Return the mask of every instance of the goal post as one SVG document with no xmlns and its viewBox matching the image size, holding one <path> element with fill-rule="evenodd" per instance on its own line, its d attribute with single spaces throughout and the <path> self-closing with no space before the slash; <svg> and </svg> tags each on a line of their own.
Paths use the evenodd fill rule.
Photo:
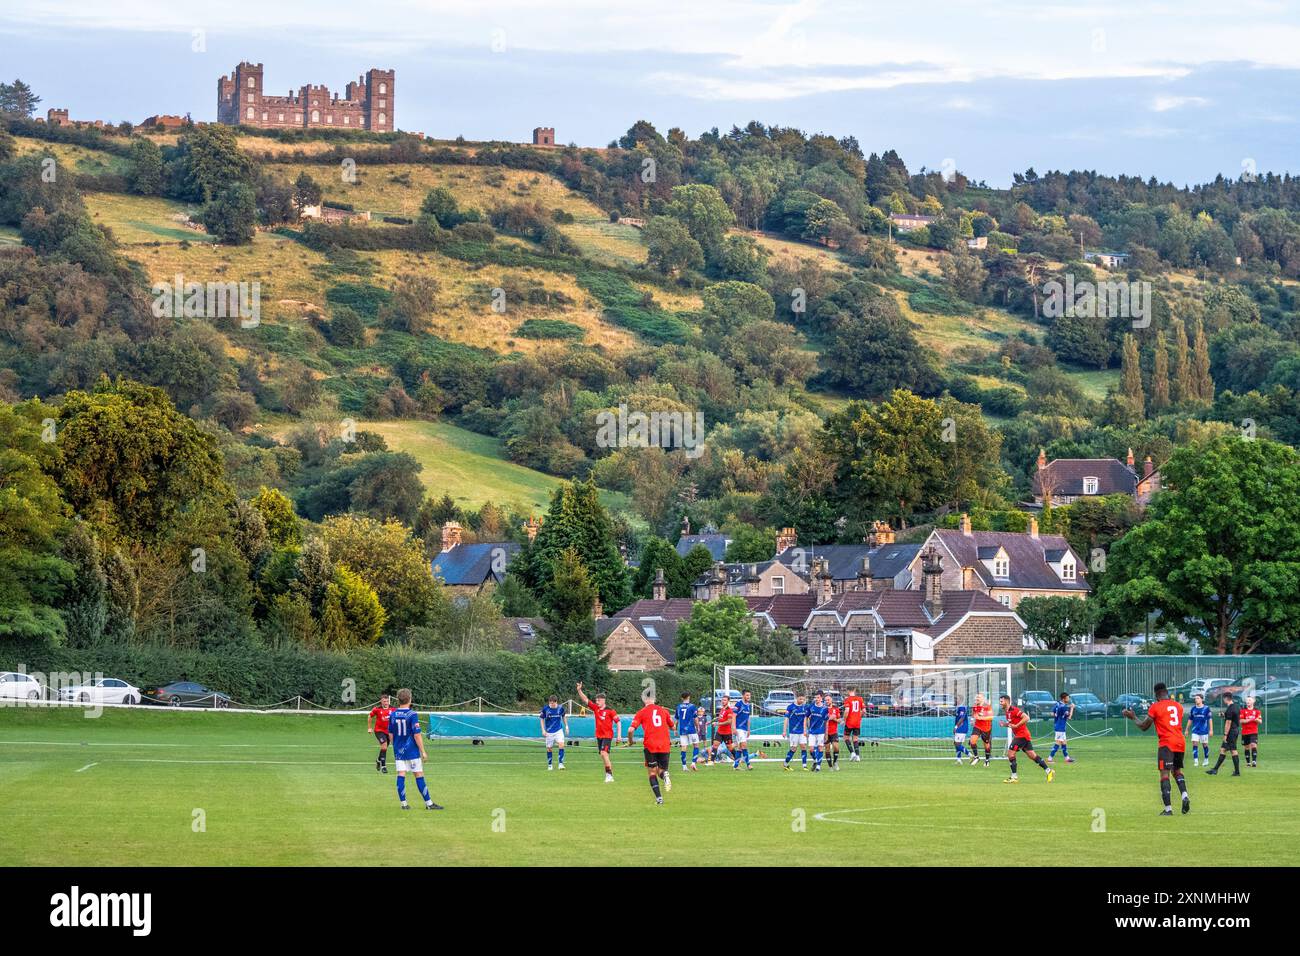
<svg viewBox="0 0 1300 956">
<path fill-rule="evenodd" d="M 960 705 L 972 710 L 978 693 L 993 707 L 993 754 L 1004 756 L 1008 741 L 1008 729 L 999 726 L 999 695 L 1011 694 L 1011 664 L 951 664 L 869 665 L 727 665 L 719 668 L 716 699 L 750 692 L 752 711 L 750 733 L 751 746 L 785 745 L 783 733 L 785 709 L 800 694 L 810 701 L 816 693 L 829 694 L 838 706 L 852 689 L 867 703 L 861 726 L 861 753 L 864 759 L 955 759 L 955 711 Z M 840 724 L 841 744 L 845 736 L 843 719 Z"/>
</svg>

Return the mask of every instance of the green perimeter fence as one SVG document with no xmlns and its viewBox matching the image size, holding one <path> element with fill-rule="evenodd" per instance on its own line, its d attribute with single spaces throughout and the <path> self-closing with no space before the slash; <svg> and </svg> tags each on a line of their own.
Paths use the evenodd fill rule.
<svg viewBox="0 0 1300 956">
<path fill-rule="evenodd" d="M 1231 691 L 1239 705 L 1247 695 L 1254 696 L 1263 715 L 1262 733 L 1300 733 L 1300 655 L 1198 656 L 1107 656 L 1035 655 L 1031 656 L 964 658 L 961 663 L 1011 664 L 1014 693 L 1035 721 L 1050 719 L 1051 706 L 1063 691 L 1070 694 L 1077 710 L 1070 725 L 1076 733 L 1089 734 L 1109 732 L 1120 735 L 1141 734 L 1120 712 L 1129 705 L 1141 716 L 1153 698 L 1153 685 L 1163 681 L 1174 696 L 1190 708 L 1194 694 L 1201 691 L 1214 713 L 1216 735 L 1220 732 L 1224 691 Z"/>
</svg>

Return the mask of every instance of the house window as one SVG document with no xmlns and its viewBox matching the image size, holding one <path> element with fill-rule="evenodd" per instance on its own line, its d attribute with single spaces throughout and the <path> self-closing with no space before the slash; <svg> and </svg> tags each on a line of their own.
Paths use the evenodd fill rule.
<svg viewBox="0 0 1300 956">
<path fill-rule="evenodd" d="M 386 100 L 380 99 L 378 103 L 378 108 L 386 108 Z"/>
<path fill-rule="evenodd" d="M 255 87 L 255 78 L 251 76 L 247 78 L 247 85 L 250 89 Z"/>
<path fill-rule="evenodd" d="M 350 125 L 350 115 L 345 115 L 344 117 L 344 121 L 345 125 Z"/>
<path fill-rule="evenodd" d="M 249 120 L 254 119 L 255 113 L 254 107 L 250 106 L 246 110 L 246 115 Z"/>
<path fill-rule="evenodd" d="M 283 112 L 279 112 L 281 113 L 278 113 L 278 121 L 283 122 L 285 118 L 285 114 Z"/>
<path fill-rule="evenodd" d="M 379 93 L 386 94 L 387 90 L 386 83 L 382 82 L 379 85 Z"/>
<path fill-rule="evenodd" d="M 261 117 L 262 122 L 267 122 L 268 120 L 269 114 L 264 111 Z"/>
<path fill-rule="evenodd" d="M 320 114 L 318 110 L 311 110 L 311 123 L 320 123 Z"/>
<path fill-rule="evenodd" d="M 771 578 L 771 586 L 774 594 L 784 594 L 784 575 L 776 575 Z"/>
<path fill-rule="evenodd" d="M 251 103 L 255 101 L 255 93 L 250 91 L 247 95 L 247 101 Z"/>
<path fill-rule="evenodd" d="M 1076 580 L 1076 564 L 1072 563 L 1064 563 L 1062 566 L 1062 579 L 1068 581 L 1072 581 Z"/>
<path fill-rule="evenodd" d="M 998 578 L 1005 578 L 1009 577 L 1009 559 L 1005 556 L 998 556 L 994 562 L 994 576 Z"/>
<path fill-rule="evenodd" d="M 1085 477 L 1083 480 L 1083 494 L 1088 495 L 1096 495 L 1098 492 L 1098 479 L 1095 477 Z"/>
<path fill-rule="evenodd" d="M 378 116 L 378 125 L 384 125 L 386 120 L 386 115 L 381 112 Z"/>
<path fill-rule="evenodd" d="M 1011 605 L 1011 595 L 1007 594 L 1001 594 L 997 596 L 997 600 L 1005 606 L 1010 607 Z"/>
<path fill-rule="evenodd" d="M 326 122 L 329 124 L 333 124 L 333 118 L 332 114 L 328 114 L 326 118 Z"/>
</svg>

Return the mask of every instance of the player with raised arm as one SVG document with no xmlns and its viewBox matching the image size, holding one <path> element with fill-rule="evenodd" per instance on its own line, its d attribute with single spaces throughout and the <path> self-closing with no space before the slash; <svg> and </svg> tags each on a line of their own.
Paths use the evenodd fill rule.
<svg viewBox="0 0 1300 956">
<path fill-rule="evenodd" d="M 376 762 L 376 770 L 386 774 L 388 771 L 386 757 L 390 741 L 388 722 L 392 709 L 389 694 L 382 694 L 378 704 L 370 711 L 367 722 L 367 731 L 372 732 L 378 741 L 380 747 Z"/>
<path fill-rule="evenodd" d="M 1067 732 L 1067 721 L 1073 718 L 1075 707 L 1071 701 L 1068 693 L 1062 691 L 1057 702 L 1053 707 L 1054 741 L 1052 749 L 1047 759 L 1048 763 L 1054 762 L 1054 757 L 1059 749 L 1065 759 L 1065 763 L 1074 763 L 1073 759 L 1068 755 Z"/>
<path fill-rule="evenodd" d="M 806 771 L 808 756 L 806 726 L 808 714 L 808 707 L 805 696 L 797 692 L 795 701 L 787 706 L 783 724 L 783 733 L 789 739 L 789 749 L 784 761 L 784 771 L 790 771 L 790 763 L 794 756 L 797 747 L 802 753 L 802 766 Z"/>
<path fill-rule="evenodd" d="M 1054 778 L 1054 770 L 1033 750 L 1032 739 L 1028 726 L 1029 719 L 1027 714 L 1018 707 L 1012 704 L 1009 695 L 1002 694 L 999 701 L 1006 717 L 1000 723 L 1008 728 L 1011 734 L 1011 741 L 1008 748 L 1008 757 L 1010 768 L 1010 777 L 1003 782 L 1010 783 L 1018 783 L 1017 764 L 1017 753 L 1023 752 L 1045 771 L 1046 780 L 1049 784 Z"/>
<path fill-rule="evenodd" d="M 679 741 L 682 769 L 687 770 L 687 748 L 693 748 L 689 770 L 696 771 L 699 757 L 700 736 L 698 730 L 698 706 L 691 702 L 691 693 L 682 693 L 681 700 L 676 709 L 675 721 L 679 731 Z"/>
<path fill-rule="evenodd" d="M 956 753 L 956 763 L 960 766 L 963 762 L 963 757 L 966 750 L 965 744 L 970 732 L 970 711 L 964 702 L 958 701 L 954 711 L 954 722 L 953 737 Z"/>
<path fill-rule="evenodd" d="M 840 723 L 842 719 L 842 709 L 834 703 L 833 697 L 828 702 L 828 710 L 826 743 L 828 763 L 832 771 L 838 771 L 838 762 L 840 730 Z"/>
<path fill-rule="evenodd" d="M 750 731 L 750 721 L 753 710 L 750 691 L 744 691 L 740 700 L 735 704 L 735 740 L 738 747 L 732 748 L 733 760 L 733 769 L 738 770 L 743 759 L 746 771 L 751 770 L 749 749 L 747 743 Z"/>
<path fill-rule="evenodd" d="M 1216 776 L 1225 759 L 1226 755 L 1231 754 L 1234 766 L 1233 776 L 1240 776 L 1240 763 L 1237 746 L 1241 723 L 1239 706 L 1235 703 L 1234 696 L 1230 691 L 1224 691 L 1223 698 L 1225 709 L 1223 715 L 1223 726 L 1224 736 L 1215 766 L 1207 774 Z"/>
<path fill-rule="evenodd" d="M 815 694 L 812 702 L 807 707 L 807 732 L 808 746 L 812 750 L 813 760 L 812 772 L 820 772 L 824 750 L 829 712 L 825 696 L 820 692 Z"/>
<path fill-rule="evenodd" d="M 1263 715 L 1260 710 L 1255 707 L 1256 699 L 1253 695 L 1245 698 L 1245 706 L 1240 713 L 1242 742 L 1245 753 L 1246 766 L 1250 768 L 1258 768 L 1258 742 L 1259 725 Z"/>
<path fill-rule="evenodd" d="M 850 762 L 860 761 L 860 742 L 861 724 L 865 711 L 865 701 L 858 693 L 856 688 L 849 688 L 843 702 L 844 722 L 844 730 L 846 741 L 846 745 L 850 752 Z"/>
<path fill-rule="evenodd" d="M 629 748 L 634 742 L 634 734 L 637 728 L 642 728 L 644 760 L 648 773 L 649 783 L 658 806 L 664 802 L 658 781 L 662 778 L 665 792 L 671 792 L 671 782 L 668 770 L 670 759 L 672 729 L 676 726 L 672 714 L 666 709 L 656 704 L 653 690 L 644 695 L 644 706 L 634 716 L 629 726 L 627 740 Z"/>
<path fill-rule="evenodd" d="M 1190 811 L 1190 801 L 1183 772 L 1186 743 L 1183 733 L 1183 708 L 1181 703 L 1169 697 L 1168 689 L 1164 683 L 1157 683 L 1154 687 L 1155 701 L 1140 721 L 1131 709 L 1125 708 L 1122 715 L 1134 722 L 1140 730 L 1145 731 L 1154 724 L 1157 730 L 1158 746 L 1158 765 L 1163 806 L 1160 816 L 1172 816 L 1170 775 L 1172 774 L 1181 794 L 1183 815 Z"/>
<path fill-rule="evenodd" d="M 432 801 L 424 776 L 423 765 L 427 755 L 417 712 L 411 708 L 412 692 L 404 688 L 398 691 L 397 698 L 399 707 L 389 713 L 389 726 L 396 763 L 396 787 L 402 811 L 410 809 L 406 796 L 405 778 L 408 771 L 414 774 L 419 791 L 425 802 L 426 810 L 440 810 L 445 809 Z"/>
<path fill-rule="evenodd" d="M 1194 703 L 1188 712 L 1188 718 L 1194 762 L 1194 766 L 1200 766 L 1202 757 L 1205 765 L 1209 767 L 1210 757 L 1209 740 L 1213 733 L 1213 724 L 1212 709 L 1204 703 L 1204 696 L 1198 693 L 1194 698 Z"/>
<path fill-rule="evenodd" d="M 978 743 L 982 740 L 984 752 L 984 767 L 990 766 L 992 725 L 994 711 L 991 703 L 987 702 L 983 693 L 977 693 L 972 710 L 972 714 L 974 730 L 970 738 L 971 766 L 975 766 L 978 762 Z"/>
<path fill-rule="evenodd" d="M 615 734 L 614 728 L 619 722 L 619 717 L 615 710 L 606 706 L 606 696 L 602 693 L 597 693 L 593 701 L 585 695 L 582 682 L 577 682 L 576 689 L 581 703 L 592 711 L 595 724 L 595 733 L 597 748 L 603 763 L 606 783 L 614 783 L 610 751 Z"/>
<path fill-rule="evenodd" d="M 561 771 L 565 769 L 564 759 L 566 738 L 568 731 L 567 713 L 558 703 L 557 695 L 551 695 L 540 711 L 540 724 L 545 741 L 548 771 L 553 770 L 553 749 L 558 749 L 558 766 Z"/>
</svg>

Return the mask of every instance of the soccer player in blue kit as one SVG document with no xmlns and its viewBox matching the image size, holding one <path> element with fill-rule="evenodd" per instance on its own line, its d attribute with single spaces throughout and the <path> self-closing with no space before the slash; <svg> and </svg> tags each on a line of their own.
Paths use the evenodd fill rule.
<svg viewBox="0 0 1300 956">
<path fill-rule="evenodd" d="M 417 786 L 428 810 L 440 810 L 445 809 L 432 801 L 424 776 L 423 763 L 427 756 L 417 712 L 410 707 L 412 696 L 411 690 L 403 688 L 397 693 L 398 707 L 389 714 L 389 728 L 396 765 L 396 786 L 402 810 L 410 810 L 406 797 L 405 778 L 408 771 L 414 774 Z"/>
<path fill-rule="evenodd" d="M 1207 767 L 1210 759 L 1209 738 L 1213 734 L 1212 723 L 1212 709 L 1204 703 L 1204 697 L 1199 694 L 1194 696 L 1194 704 L 1188 712 L 1188 716 L 1194 761 L 1194 766 L 1200 766 L 1202 756 Z"/>
<path fill-rule="evenodd" d="M 733 748 L 733 769 L 739 769 L 742 757 L 747 771 L 751 768 L 749 752 L 747 742 L 750 730 L 750 720 L 753 709 L 750 692 L 745 690 L 740 701 L 736 702 L 734 706 L 735 716 L 735 739 L 737 747 Z"/>
<path fill-rule="evenodd" d="M 698 706 L 691 702 L 690 693 L 683 693 L 674 715 L 679 732 L 679 742 L 682 768 L 687 770 L 687 748 L 692 747 L 690 770 L 696 771 L 699 757 L 700 734 L 697 726 Z"/>
<path fill-rule="evenodd" d="M 1065 763 L 1074 763 L 1073 758 L 1068 755 L 1067 734 L 1067 721 L 1073 717 L 1074 707 L 1068 693 L 1062 692 L 1057 703 L 1053 706 L 1054 736 L 1054 743 L 1047 761 L 1052 764 L 1054 756 L 1059 749 L 1065 759 Z"/>
<path fill-rule="evenodd" d="M 808 717 L 807 721 L 808 743 L 813 752 L 813 772 L 820 772 L 826 738 L 826 732 L 829 712 L 829 708 L 823 694 L 817 693 L 807 708 Z"/>
<path fill-rule="evenodd" d="M 784 769 L 788 772 L 797 746 L 801 752 L 802 768 L 806 770 L 808 757 L 806 726 L 809 706 L 804 695 L 799 692 L 794 702 L 787 707 L 785 714 L 785 734 L 789 740 L 789 749 L 784 761 Z"/>
<path fill-rule="evenodd" d="M 558 769 L 565 770 L 564 762 L 567 725 L 567 715 L 563 707 L 558 704 L 558 698 L 551 694 L 546 705 L 542 706 L 539 716 L 546 747 L 548 772 L 553 770 L 553 749 L 558 749 Z"/>
<path fill-rule="evenodd" d="M 968 707 L 965 703 L 959 702 L 954 712 L 954 719 L 953 738 L 956 751 L 956 764 L 961 765 L 963 761 L 963 756 L 967 752 L 966 741 L 970 734 L 970 712 Z"/>
</svg>

